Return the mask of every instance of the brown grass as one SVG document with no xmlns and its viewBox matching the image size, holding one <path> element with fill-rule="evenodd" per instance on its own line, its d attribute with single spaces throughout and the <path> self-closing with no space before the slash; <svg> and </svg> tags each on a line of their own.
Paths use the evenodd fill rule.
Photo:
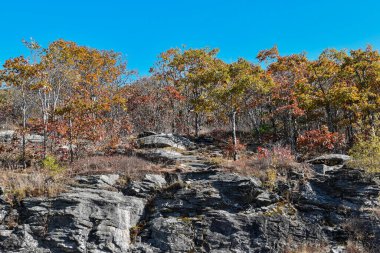
<svg viewBox="0 0 380 253">
<path fill-rule="evenodd" d="M 329 252 L 327 245 L 324 243 L 304 243 L 304 244 L 296 246 L 295 248 L 291 248 L 289 247 L 284 250 L 284 253 L 322 253 Z M 289 244 L 291 244 L 290 242 Z"/>
<path fill-rule="evenodd" d="M 35 197 L 40 196 L 51 197 L 55 196 L 64 190 L 66 185 L 70 182 L 70 178 L 66 177 L 62 174 L 51 175 L 48 171 L 44 170 L 30 169 L 17 171 L 3 170 L 0 171 L 0 184 L 3 188 L 5 200 L 10 203 L 14 204 L 27 197 Z"/>
<path fill-rule="evenodd" d="M 349 240 L 347 243 L 346 248 L 346 252 L 349 253 L 366 253 L 369 252 L 365 250 L 359 243 L 355 241 Z"/>
<path fill-rule="evenodd" d="M 83 175 L 106 174 L 116 173 L 127 177 L 131 179 L 138 179 L 142 178 L 145 174 L 152 173 L 160 173 L 161 167 L 155 164 L 142 159 L 135 156 L 94 156 L 80 159 L 74 162 L 69 168 L 68 172 L 70 176 Z"/>
<path fill-rule="evenodd" d="M 258 166 L 256 166 L 255 161 L 254 159 L 246 158 L 248 157 L 244 157 L 236 161 L 221 159 L 218 165 L 227 170 L 231 172 L 233 172 L 246 176 L 254 176 L 260 178 L 264 177 L 267 173 L 265 172 L 267 168 L 262 168 Z"/>
<path fill-rule="evenodd" d="M 53 197 L 64 191 L 67 185 L 73 182 L 75 176 L 80 175 L 109 174 L 114 173 L 119 174 L 124 178 L 130 180 L 141 179 L 145 174 L 152 173 L 160 173 L 160 168 L 159 166 L 134 156 L 96 156 L 79 159 L 72 164 L 63 167 L 58 172 L 47 169 L 38 168 L 18 169 L 11 170 L 7 169 L 0 170 L 0 185 L 3 189 L 4 199 L 11 204 L 15 204 L 27 197 Z"/>
</svg>

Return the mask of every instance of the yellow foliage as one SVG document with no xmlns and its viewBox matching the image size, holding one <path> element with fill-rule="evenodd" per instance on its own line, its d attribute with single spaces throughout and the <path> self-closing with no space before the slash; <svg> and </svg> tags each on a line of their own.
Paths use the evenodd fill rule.
<svg viewBox="0 0 380 253">
<path fill-rule="evenodd" d="M 55 158 L 55 157 L 49 155 L 45 157 L 45 158 L 42 162 L 44 168 L 48 170 L 50 173 L 54 174 L 58 174 L 64 171 L 64 167 L 60 166 L 60 165 Z"/>
<path fill-rule="evenodd" d="M 380 137 L 374 134 L 369 137 L 369 139 L 361 138 L 357 141 L 351 149 L 349 153 L 353 158 L 353 159 L 349 164 L 354 167 L 363 168 L 366 172 L 373 173 L 380 172 Z"/>
<path fill-rule="evenodd" d="M 277 178 L 277 171 L 274 169 L 268 169 L 266 172 L 266 181 L 264 182 L 264 186 L 271 190 L 273 190 L 276 184 Z"/>
</svg>

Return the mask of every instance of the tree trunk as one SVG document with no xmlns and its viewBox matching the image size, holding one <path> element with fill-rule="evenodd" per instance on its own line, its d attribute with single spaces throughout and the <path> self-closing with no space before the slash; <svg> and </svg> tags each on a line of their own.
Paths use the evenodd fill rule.
<svg viewBox="0 0 380 253">
<path fill-rule="evenodd" d="M 292 114 L 290 113 L 288 113 L 288 123 L 287 121 L 289 128 L 289 133 L 288 137 L 289 143 L 291 147 L 292 152 L 296 153 L 296 148 L 297 130 L 297 123 Z"/>
<path fill-rule="evenodd" d="M 333 119 L 332 110 L 330 105 L 326 105 L 325 107 L 327 119 L 327 123 L 329 131 L 331 132 L 335 132 L 335 128 L 334 126 Z"/>
<path fill-rule="evenodd" d="M 195 116 L 195 137 L 198 137 L 199 135 L 199 126 L 200 124 L 199 119 L 199 115 L 196 111 Z"/>
<path fill-rule="evenodd" d="M 236 111 L 233 111 L 232 114 L 232 121 L 233 143 L 233 160 L 236 161 L 238 157 L 237 156 L 237 145 L 236 128 Z"/>
<path fill-rule="evenodd" d="M 43 156 L 44 160 L 46 158 L 47 150 L 47 139 L 48 125 L 47 120 L 48 122 L 48 117 L 46 111 L 43 116 L 43 123 L 44 127 L 43 132 Z"/>
<path fill-rule="evenodd" d="M 349 124 L 346 129 L 347 133 L 347 135 L 348 147 L 352 147 L 352 146 L 354 142 L 354 136 L 355 138 L 354 134 L 353 123 L 353 118 L 352 113 L 349 112 L 347 116 L 349 119 Z"/>
<path fill-rule="evenodd" d="M 23 123 L 22 140 L 22 163 L 23 169 L 26 169 L 26 140 L 25 136 L 26 128 L 26 102 L 24 99 L 23 104 L 23 110 L 22 108 L 23 114 Z"/>
<path fill-rule="evenodd" d="M 270 120 L 272 125 L 273 137 L 272 135 L 273 140 L 276 140 L 277 138 L 277 129 L 276 120 L 274 116 L 273 115 L 273 111 L 271 107 L 269 109 L 269 114 L 271 115 Z"/>
<path fill-rule="evenodd" d="M 73 125 L 72 124 L 72 120 L 70 116 L 69 121 L 69 142 L 70 158 L 70 163 L 73 163 L 74 159 L 73 142 L 72 129 Z"/>
<path fill-rule="evenodd" d="M 258 140 L 260 144 L 261 142 L 261 136 L 260 129 L 260 125 L 256 117 L 253 112 L 249 111 L 248 114 L 251 120 L 251 126 L 252 124 L 251 131 L 253 131 L 256 135 L 256 136 Z"/>
</svg>

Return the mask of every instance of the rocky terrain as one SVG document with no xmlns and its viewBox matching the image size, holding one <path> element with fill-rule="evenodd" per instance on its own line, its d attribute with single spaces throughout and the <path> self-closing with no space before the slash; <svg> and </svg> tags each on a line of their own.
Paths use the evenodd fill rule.
<svg viewBox="0 0 380 253">
<path fill-rule="evenodd" d="M 257 252 L 304 252 L 299 249 L 311 249 L 307 252 L 350 252 L 350 244 L 359 242 L 355 252 L 380 252 L 380 233 L 379 178 L 376 174 L 370 177 L 360 170 L 350 168 L 344 164 L 350 158 L 342 155 L 329 155 L 308 161 L 315 172 L 310 175 L 294 170 L 288 170 L 287 180 L 270 189 L 259 178 L 228 172 L 211 164 L 198 151 L 202 146 L 172 135 L 154 135 L 147 133 L 138 140 L 139 148 L 136 155 L 165 164 L 176 164 L 180 172 L 144 175 L 143 179 L 121 183 L 121 176 L 115 174 L 82 176 L 75 178 L 75 182 L 65 192 L 54 198 L 26 198 L 16 207 L 0 199 L 0 252 L 82 252 Z M 175 151 L 165 147 L 176 147 Z"/>
</svg>

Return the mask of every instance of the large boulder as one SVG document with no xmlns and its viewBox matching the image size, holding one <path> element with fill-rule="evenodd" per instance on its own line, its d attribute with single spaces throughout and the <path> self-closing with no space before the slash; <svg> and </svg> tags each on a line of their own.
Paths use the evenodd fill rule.
<svg viewBox="0 0 380 253">
<path fill-rule="evenodd" d="M 154 194 L 160 189 L 167 184 L 165 179 L 162 175 L 154 174 L 146 174 L 143 179 L 139 181 L 132 181 L 123 191 L 124 194 L 131 196 L 135 196 L 143 198 L 148 198 Z"/>
<path fill-rule="evenodd" d="M 145 150 L 142 150 L 137 152 L 138 156 L 150 161 L 157 162 L 159 162 L 169 164 L 174 164 L 179 157 L 180 159 L 183 155 L 182 154 L 178 152 L 173 150 L 157 149 L 149 149 Z"/>
<path fill-rule="evenodd" d="M 154 134 L 156 135 L 151 135 L 140 138 L 137 139 L 137 143 L 140 148 L 159 148 L 170 147 L 179 149 L 183 150 L 190 149 L 195 147 L 195 144 L 186 138 L 181 136 L 170 134 Z"/>
<path fill-rule="evenodd" d="M 314 164 L 324 164 L 328 166 L 342 165 L 348 161 L 351 160 L 351 157 L 347 155 L 341 154 L 326 154 L 312 159 L 307 161 L 307 163 Z"/>
<path fill-rule="evenodd" d="M 28 134 L 25 136 L 25 140 L 28 142 L 33 143 L 43 143 L 44 139 L 45 138 L 41 135 L 35 134 Z"/>
<path fill-rule="evenodd" d="M 85 253 L 109 252 L 122 253 L 127 252 L 130 247 L 130 228 L 138 223 L 144 211 L 146 200 L 130 196 L 126 197 L 114 188 L 118 178 L 117 174 L 96 176 L 78 177 L 74 185 L 65 192 L 54 198 L 49 199 L 39 198 L 29 198 L 24 200 L 19 210 L 18 224 L 12 228 L 0 228 L 0 235 L 6 232 L 8 236 L 0 236 L 0 252 L 72 252 Z"/>
<path fill-rule="evenodd" d="M 0 133 L 0 142 L 9 142 L 13 140 L 16 136 L 15 131 L 13 130 L 1 130 Z"/>
<path fill-rule="evenodd" d="M 137 137 L 137 138 L 141 138 L 153 135 L 157 135 L 157 133 L 152 131 L 145 131 L 140 133 L 139 133 Z"/>
<path fill-rule="evenodd" d="M 306 161 L 307 163 L 311 164 L 315 172 L 322 174 L 342 168 L 346 163 L 347 162 L 351 160 L 351 157 L 347 155 L 341 154 L 326 154 L 328 155 L 323 155 L 310 160 Z"/>
</svg>

